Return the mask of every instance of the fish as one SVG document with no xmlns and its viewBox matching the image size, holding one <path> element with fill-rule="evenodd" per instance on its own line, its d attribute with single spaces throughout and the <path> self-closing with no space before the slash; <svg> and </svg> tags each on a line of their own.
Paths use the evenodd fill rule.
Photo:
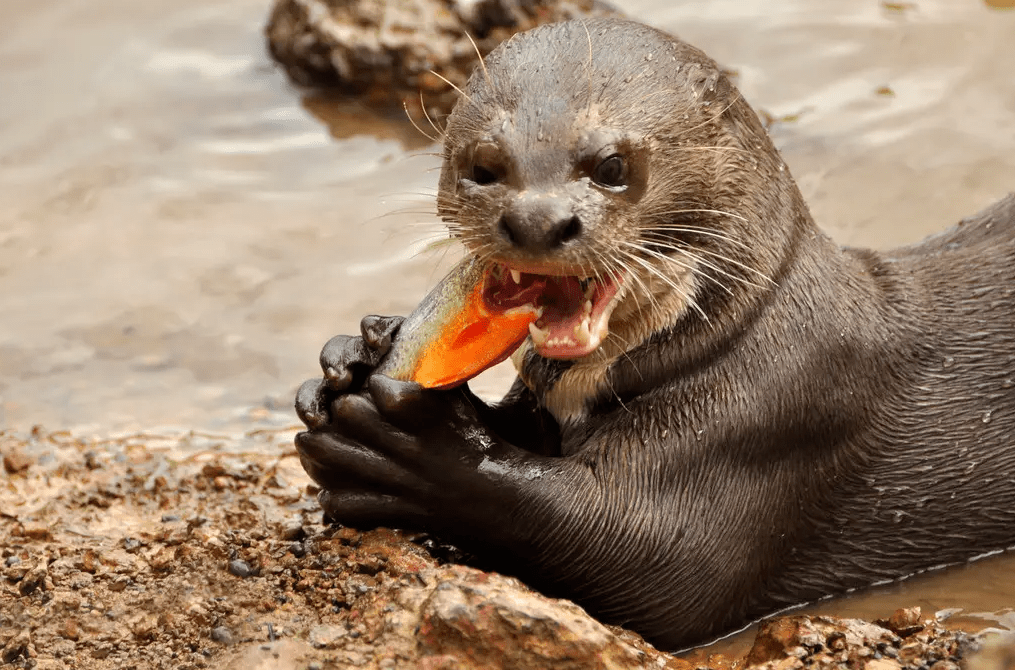
<svg viewBox="0 0 1015 670">
<path fill-rule="evenodd" d="M 493 263 L 485 263 L 474 257 L 467 257 L 457 264 L 412 311 L 401 325 L 389 351 L 375 372 L 402 381 L 413 381 L 428 389 L 450 389 L 463 383 L 509 357 L 530 334 L 530 326 L 542 315 L 542 308 L 535 303 L 542 287 L 536 283 L 522 291 L 519 286 L 506 291 L 511 273 L 506 267 Z"/>
</svg>

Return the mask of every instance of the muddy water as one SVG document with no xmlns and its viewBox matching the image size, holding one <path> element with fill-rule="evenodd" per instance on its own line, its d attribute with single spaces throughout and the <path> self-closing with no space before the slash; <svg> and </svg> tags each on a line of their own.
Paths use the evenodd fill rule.
<svg viewBox="0 0 1015 670">
<path fill-rule="evenodd" d="M 0 428 L 26 429 L 33 425 L 105 433 L 163 426 L 233 433 L 292 424 L 291 397 L 300 380 L 316 374 L 316 353 L 327 336 L 352 331 L 365 312 L 406 313 L 455 254 L 425 249 L 441 230 L 431 212 L 437 162 L 411 129 L 293 89 L 265 55 L 260 30 L 268 9 L 267 0 L 41 0 L 0 6 Z M 894 11 L 869 0 L 779 1 L 627 2 L 630 14 L 682 35 L 739 73 L 738 82 L 750 102 L 779 120 L 772 130 L 820 223 L 843 243 L 888 247 L 936 232 L 1015 188 L 1015 12 L 970 0 L 921 0 Z M 1015 605 L 1015 558 L 1004 556 L 821 605 L 821 610 L 875 617 L 900 603 L 996 614 Z M 501 368 L 477 384 L 488 395 L 503 387 L 510 372 Z"/>
</svg>

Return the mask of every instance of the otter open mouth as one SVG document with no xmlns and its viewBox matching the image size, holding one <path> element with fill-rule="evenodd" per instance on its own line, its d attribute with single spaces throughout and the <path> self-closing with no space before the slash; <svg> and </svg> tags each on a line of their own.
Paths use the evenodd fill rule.
<svg viewBox="0 0 1015 670">
<path fill-rule="evenodd" d="M 496 264 L 486 273 L 483 297 L 491 312 L 500 312 L 526 305 L 535 308 L 536 320 L 528 326 L 535 350 L 540 355 L 548 358 L 565 359 L 579 358 L 596 350 L 609 332 L 609 319 L 619 299 L 622 279 L 614 276 L 592 277 L 545 275 L 524 272 Z"/>
</svg>

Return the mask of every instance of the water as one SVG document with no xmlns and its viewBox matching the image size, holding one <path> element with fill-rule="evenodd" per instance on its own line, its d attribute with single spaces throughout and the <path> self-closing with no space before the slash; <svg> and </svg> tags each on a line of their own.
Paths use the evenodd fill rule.
<svg viewBox="0 0 1015 670">
<path fill-rule="evenodd" d="M 432 209 L 438 161 L 412 128 L 291 87 L 265 53 L 261 30 L 270 5 L 265 0 L 48 0 L 0 5 L 0 314 L 0 428 L 27 430 L 33 425 L 100 433 L 170 427 L 235 433 L 292 424 L 291 397 L 301 380 L 317 375 L 317 351 L 331 334 L 354 331 L 362 313 L 407 313 L 452 260 L 423 250 L 441 231 Z M 852 0 L 756 2 L 647 0 L 625 4 L 632 15 L 675 32 L 739 73 L 737 83 L 753 105 L 781 121 L 772 132 L 820 223 L 843 243 L 887 247 L 920 240 L 1015 189 L 1015 39 L 1015 13 L 972 1 L 925 0 L 902 12 Z M 903 605 L 924 604 L 926 612 L 954 607 L 994 617 L 1015 605 L 1015 558 L 1003 556 L 820 604 L 821 611 L 875 618 Z M 483 377 L 478 387 L 489 395 L 504 387 L 511 373 L 503 367 Z"/>
</svg>

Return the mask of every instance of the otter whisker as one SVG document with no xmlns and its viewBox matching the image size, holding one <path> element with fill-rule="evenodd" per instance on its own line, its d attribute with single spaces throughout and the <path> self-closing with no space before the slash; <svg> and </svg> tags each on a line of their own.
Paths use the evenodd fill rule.
<svg viewBox="0 0 1015 670">
<path fill-rule="evenodd" d="M 487 85 L 492 91 L 494 87 L 493 83 L 488 71 L 482 54 L 474 39 L 468 31 L 464 31 L 467 38 L 471 44 L 479 60 L 479 66 L 482 70 Z"/>
<path fill-rule="evenodd" d="M 696 310 L 706 322 L 710 322 L 707 316 L 701 308 L 682 287 L 678 286 L 675 282 L 650 264 L 633 253 L 625 251 L 620 252 L 643 267 L 650 275 L 655 277 L 671 287 L 675 292 L 683 298 L 686 304 Z"/>
<path fill-rule="evenodd" d="M 672 256 L 650 249 L 644 246 L 629 242 L 625 242 L 626 245 L 651 256 L 666 262 L 674 264 L 681 268 L 691 272 L 696 272 L 705 278 L 710 280 L 723 290 L 730 295 L 735 295 L 732 290 L 716 278 L 706 273 L 702 272 L 697 268 L 682 262 Z M 694 257 L 693 254 L 688 254 L 694 260 L 714 270 L 735 280 L 744 281 L 740 278 L 732 275 L 713 265 L 702 259 Z M 673 248 L 677 251 L 684 251 L 680 249 Z"/>
<path fill-rule="evenodd" d="M 752 155 L 751 151 L 742 147 L 728 146 L 676 146 L 668 148 L 671 151 L 725 151 L 741 153 L 747 155 Z"/>
<path fill-rule="evenodd" d="M 717 252 L 701 248 L 695 248 L 694 252 L 704 253 L 717 259 L 734 265 L 748 272 L 752 273 L 772 286 L 777 286 L 777 282 L 766 274 L 759 270 L 734 259 L 728 257 Z M 684 250 L 686 254 L 688 250 Z"/>
<path fill-rule="evenodd" d="M 696 208 L 694 209 L 660 210 L 651 212 L 658 216 L 676 215 L 698 213 L 705 213 L 731 217 L 746 222 L 749 220 L 745 217 L 729 211 L 705 208 Z"/>
<path fill-rule="evenodd" d="M 652 236 L 653 240 L 668 241 L 672 240 L 674 236 L 668 233 L 685 233 L 709 237 L 721 240 L 740 247 L 749 250 L 749 246 L 733 237 L 715 231 L 696 227 L 680 226 L 675 225 L 654 226 L 643 229 L 645 236 Z"/>
<path fill-rule="evenodd" d="M 580 22 L 585 31 L 587 37 L 589 50 L 587 68 L 586 67 L 588 84 L 587 97 L 586 117 L 591 117 L 593 78 L 592 74 L 593 70 L 593 46 L 591 34 L 585 21 Z"/>
<path fill-rule="evenodd" d="M 407 105 L 407 103 L 403 102 L 403 108 L 408 119 L 413 127 L 431 142 L 438 143 L 439 139 L 432 136 L 427 133 L 421 128 L 416 123 L 409 111 Z M 421 106 L 425 113 L 425 106 L 422 102 L 422 92 L 420 92 Z"/>
<path fill-rule="evenodd" d="M 472 104 L 479 106 L 473 99 L 454 83 L 434 70 L 430 69 L 429 72 L 435 76 L 442 80 L 458 92 L 458 93 Z"/>
<path fill-rule="evenodd" d="M 639 298 L 639 293 L 643 294 L 649 303 L 649 308 L 657 310 L 661 309 L 653 294 L 641 278 L 638 273 L 635 273 L 631 267 L 621 259 L 609 258 L 597 251 L 597 253 L 603 260 L 603 264 L 607 266 L 611 265 L 611 259 L 635 284 L 636 290 L 632 290 L 631 294 L 634 298 L 638 312 L 642 312 L 643 308 L 641 301 Z M 621 275 L 614 273 L 613 276 L 616 281 Z"/>
<path fill-rule="evenodd" d="M 744 277 L 738 276 L 714 264 L 698 255 L 699 252 L 705 254 L 724 260 L 747 270 L 752 270 L 766 279 L 769 279 L 762 273 L 734 260 L 708 250 L 690 246 L 691 245 L 679 246 L 658 242 L 652 242 L 653 245 L 662 249 L 684 254 L 699 263 L 708 267 L 733 280 L 745 285 L 760 289 L 764 287 Z"/>
</svg>

